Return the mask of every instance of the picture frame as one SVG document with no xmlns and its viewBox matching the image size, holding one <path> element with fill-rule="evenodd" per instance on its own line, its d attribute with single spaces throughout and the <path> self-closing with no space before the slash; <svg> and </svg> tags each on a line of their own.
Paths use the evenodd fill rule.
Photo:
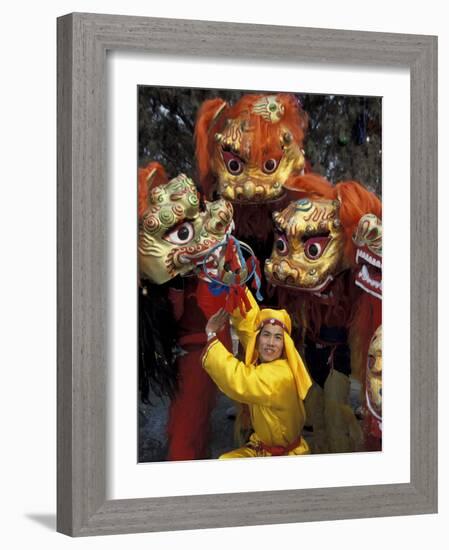
<svg viewBox="0 0 449 550">
<path fill-rule="evenodd" d="M 107 15 L 75 13 L 58 18 L 58 326 L 57 531 L 73 536 L 79 536 L 207 528 L 433 513 L 437 512 L 437 37 L 430 36 L 382 33 Z M 106 53 L 112 50 L 233 59 L 243 51 L 248 58 L 276 61 L 280 60 L 406 67 L 410 70 L 411 136 L 410 142 L 411 244 L 410 394 L 410 479 L 409 483 L 112 500 L 106 499 L 106 379 L 108 364 L 107 335 L 107 202 L 108 198 L 106 148 Z"/>
</svg>

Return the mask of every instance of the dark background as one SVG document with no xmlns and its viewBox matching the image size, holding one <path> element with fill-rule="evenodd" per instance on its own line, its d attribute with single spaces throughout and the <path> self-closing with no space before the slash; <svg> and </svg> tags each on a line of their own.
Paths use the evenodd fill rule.
<svg viewBox="0 0 449 550">
<path fill-rule="evenodd" d="M 357 180 L 381 197 L 381 176 L 382 172 L 381 149 L 381 97 L 344 96 L 295 93 L 309 117 L 309 128 L 305 142 L 306 157 L 313 171 L 321 174 L 334 183 L 345 180 Z M 194 154 L 194 142 L 193 137 L 196 114 L 201 103 L 206 99 L 219 97 L 229 102 L 236 102 L 244 93 L 277 93 L 272 91 L 209 90 L 196 88 L 172 88 L 138 86 L 138 119 L 139 167 L 154 159 L 163 165 L 169 177 L 174 177 L 182 172 L 193 178 L 197 182 Z"/>
</svg>

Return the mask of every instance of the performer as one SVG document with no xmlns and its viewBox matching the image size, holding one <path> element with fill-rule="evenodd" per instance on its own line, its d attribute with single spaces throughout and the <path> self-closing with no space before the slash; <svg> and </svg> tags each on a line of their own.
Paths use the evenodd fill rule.
<svg viewBox="0 0 449 550">
<path fill-rule="evenodd" d="M 224 394 L 233 399 L 248 406 L 252 425 L 254 431 L 246 445 L 238 449 L 221 455 L 219 459 L 309 454 L 309 448 L 301 433 L 304 425 L 305 415 L 303 401 L 311 384 L 311 380 L 290 336 L 291 328 L 291 319 L 285 310 L 264 309 L 260 310 L 251 293 L 247 290 L 247 296 L 251 307 L 243 317 L 238 307 L 232 312 L 231 322 L 245 351 L 245 361 L 243 362 L 234 357 L 218 339 L 216 334 L 223 328 L 229 317 L 228 313 L 222 309 L 210 318 L 206 326 L 206 331 L 209 342 L 204 352 L 202 362 L 204 368 Z"/>
</svg>

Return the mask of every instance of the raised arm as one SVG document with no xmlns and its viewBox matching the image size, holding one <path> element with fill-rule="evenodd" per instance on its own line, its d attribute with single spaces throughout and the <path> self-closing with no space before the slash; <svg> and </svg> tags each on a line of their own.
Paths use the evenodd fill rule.
<svg viewBox="0 0 449 550">
<path fill-rule="evenodd" d="M 230 319 L 232 325 L 236 331 L 243 348 L 246 350 L 247 344 L 252 334 L 257 330 L 259 323 L 259 317 L 260 309 L 250 290 L 247 288 L 245 289 L 246 295 L 251 305 L 251 309 L 246 312 L 246 317 L 243 317 L 240 312 L 239 308 L 236 308 L 232 313 Z"/>
</svg>

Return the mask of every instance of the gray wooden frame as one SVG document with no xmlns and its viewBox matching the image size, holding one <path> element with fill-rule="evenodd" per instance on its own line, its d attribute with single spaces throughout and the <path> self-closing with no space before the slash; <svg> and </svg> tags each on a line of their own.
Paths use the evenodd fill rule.
<svg viewBox="0 0 449 550">
<path fill-rule="evenodd" d="M 236 526 L 431 513 L 437 511 L 437 37 L 429 36 L 270 26 L 76 13 L 58 18 L 58 453 L 57 530 L 75 536 Z M 410 68 L 411 74 L 411 386 L 411 482 L 399 484 L 120 500 L 106 501 L 106 376 L 108 362 L 106 340 L 107 310 L 107 253 L 106 102 L 106 54 L 107 50 L 131 50 L 149 53 L 229 58 L 244 57 L 259 59 L 378 65 Z"/>
</svg>

